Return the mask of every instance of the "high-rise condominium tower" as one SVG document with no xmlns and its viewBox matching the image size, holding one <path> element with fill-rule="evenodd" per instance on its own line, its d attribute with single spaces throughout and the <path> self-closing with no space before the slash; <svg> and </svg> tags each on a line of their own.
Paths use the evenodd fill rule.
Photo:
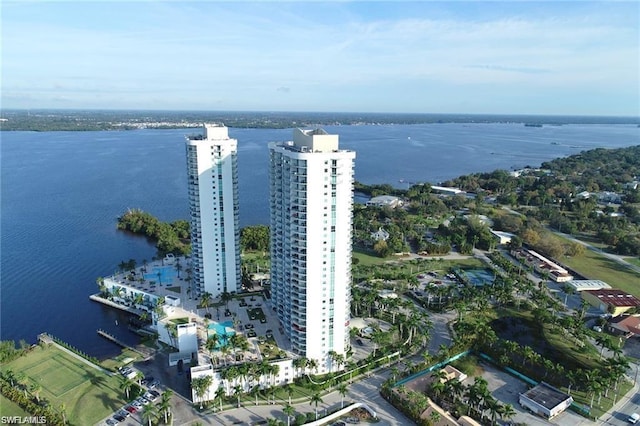
<svg viewBox="0 0 640 426">
<path fill-rule="evenodd" d="M 270 201 L 271 289 L 272 304 L 291 343 L 293 352 L 317 361 L 320 372 L 341 367 L 330 362 L 333 354 L 345 355 L 349 345 L 350 299 L 352 240 L 353 171 L 355 152 L 339 149 L 338 135 L 330 135 L 322 129 L 310 130 L 295 129 L 292 142 L 270 143 Z"/>
<path fill-rule="evenodd" d="M 191 232 L 192 260 L 192 290 L 197 297 L 208 291 L 214 298 L 225 292 L 239 291 L 241 285 L 238 213 L 237 140 L 228 138 L 228 127 L 216 124 L 204 124 L 204 135 L 187 136 L 186 149 Z"/>
</svg>

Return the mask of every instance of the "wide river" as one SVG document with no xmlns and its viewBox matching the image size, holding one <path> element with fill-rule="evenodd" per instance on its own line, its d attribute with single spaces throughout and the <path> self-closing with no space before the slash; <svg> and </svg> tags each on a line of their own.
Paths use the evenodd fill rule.
<svg viewBox="0 0 640 426">
<path fill-rule="evenodd" d="M 185 164 L 184 135 L 194 133 L 193 129 L 93 132 L 1 132 L 1 251 L 0 336 L 2 340 L 13 339 L 34 342 L 38 333 L 46 331 L 96 356 L 102 357 L 116 353 L 118 349 L 97 335 L 96 329 L 102 328 L 132 343 L 136 337 L 123 326 L 127 319 L 120 313 L 90 301 L 87 296 L 97 291 L 96 277 L 111 274 L 121 261 L 133 258 L 139 262 L 153 258 L 155 250 L 146 240 L 116 230 L 116 218 L 128 208 L 141 208 L 167 221 L 188 218 Z M 540 165 L 544 161 L 599 147 L 615 148 L 640 144 L 640 129 L 635 125 L 573 125 L 534 127 L 501 123 L 477 124 L 458 124 L 324 126 L 328 132 L 339 134 L 341 147 L 356 151 L 356 179 L 365 183 L 386 183 L 406 187 L 407 182 L 440 182 L 463 174 Z M 292 130 L 232 129 L 228 133 L 238 140 L 238 152 L 241 226 L 268 222 L 268 157 L 267 142 L 291 139 Z"/>
</svg>

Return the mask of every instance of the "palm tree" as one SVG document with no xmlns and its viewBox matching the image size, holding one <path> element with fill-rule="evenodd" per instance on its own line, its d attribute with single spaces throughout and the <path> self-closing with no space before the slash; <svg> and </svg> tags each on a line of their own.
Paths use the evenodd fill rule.
<svg viewBox="0 0 640 426">
<path fill-rule="evenodd" d="M 299 375 L 303 375 L 302 374 L 304 370 L 307 366 L 308 365 L 308 361 L 306 357 L 299 357 L 301 358 L 294 359 L 293 362 L 293 367 L 297 369 L 298 369 Z"/>
<path fill-rule="evenodd" d="M 204 292 L 201 297 L 200 306 L 206 308 L 207 312 L 208 314 L 209 312 L 209 306 L 211 302 L 211 297 L 212 297 L 211 293 L 207 292 Z"/>
<path fill-rule="evenodd" d="M 139 371 L 137 371 L 134 379 L 137 380 L 138 385 L 141 386 L 142 386 L 141 382 L 144 378 L 144 375 Z"/>
<path fill-rule="evenodd" d="M 134 304 L 140 306 L 138 305 L 142 305 L 144 302 L 144 297 L 141 293 L 137 293 L 134 298 Z"/>
<path fill-rule="evenodd" d="M 221 300 L 224 304 L 225 302 L 225 306 L 228 310 L 228 302 L 233 299 L 232 298 L 231 294 L 228 292 L 226 291 L 221 294 Z"/>
<path fill-rule="evenodd" d="M 12 369 L 8 369 L 4 372 L 4 376 L 7 381 L 9 381 L 12 387 L 15 386 L 15 374 Z"/>
<path fill-rule="evenodd" d="M 209 388 L 212 382 L 212 376 L 204 376 L 198 377 L 192 380 L 191 386 L 195 392 L 196 396 L 200 401 L 200 410 L 204 409 L 203 408 L 203 399 L 205 394 L 207 394 Z"/>
<path fill-rule="evenodd" d="M 310 401 L 310 405 L 316 404 L 315 405 L 315 418 L 317 421 L 318 417 L 318 409 L 317 411 L 318 404 L 323 402 L 323 401 L 318 392 L 315 392 L 311 397 Z"/>
<path fill-rule="evenodd" d="M 206 342 L 205 345 L 206 349 L 211 353 L 216 350 L 217 347 L 219 343 L 219 338 L 218 334 L 213 334 L 208 337 Z"/>
<path fill-rule="evenodd" d="M 597 335 L 595 339 L 596 345 L 601 346 L 600 355 L 600 359 L 604 358 L 603 357 L 603 353 L 604 349 L 609 347 L 610 346 L 609 341 L 609 339 L 604 336 L 600 335 Z"/>
<path fill-rule="evenodd" d="M 34 395 L 37 401 L 40 402 L 39 394 L 42 389 L 42 386 L 40 385 L 41 384 L 36 382 L 32 384 L 30 388 L 30 392 Z"/>
<path fill-rule="evenodd" d="M 250 395 L 255 397 L 255 404 L 257 407 L 258 403 L 258 396 L 260 392 L 260 387 L 259 385 L 255 385 L 250 389 L 249 394 Z"/>
<path fill-rule="evenodd" d="M 106 293 L 106 287 L 104 283 L 104 278 L 102 277 L 98 277 L 96 280 L 100 293 L 101 296 L 104 296 Z"/>
<path fill-rule="evenodd" d="M 346 395 L 348 391 L 346 384 L 342 383 L 340 383 L 337 387 L 336 389 L 341 396 L 341 408 L 344 408 L 344 398 Z"/>
<path fill-rule="evenodd" d="M 283 412 L 287 417 L 287 426 L 290 426 L 290 420 L 293 415 L 294 415 L 295 411 L 293 407 L 289 404 L 288 404 L 283 407 Z"/>
<path fill-rule="evenodd" d="M 291 400 L 293 393 L 294 395 L 295 390 L 291 384 L 289 383 L 283 386 L 283 388 L 288 396 L 288 404 L 291 405 Z"/>
<path fill-rule="evenodd" d="M 173 395 L 173 391 L 169 389 L 168 389 L 161 395 L 161 399 L 159 407 L 160 411 L 163 413 L 164 417 L 165 424 L 168 424 L 168 417 L 171 413 L 171 407 L 170 402 Z"/>
<path fill-rule="evenodd" d="M 234 386 L 233 391 L 234 396 L 237 398 L 237 408 L 240 408 L 240 396 L 241 396 L 243 392 L 243 388 L 239 385 L 235 385 L 237 386 Z"/>
<path fill-rule="evenodd" d="M 506 404 L 502 406 L 502 409 L 500 414 L 502 419 L 506 421 L 509 420 L 514 417 L 517 413 L 514 409 L 514 407 L 510 404 Z"/>
<path fill-rule="evenodd" d="M 222 404 L 223 400 L 226 395 L 226 393 L 224 387 L 220 386 L 216 391 L 215 396 L 215 398 L 219 400 L 220 404 L 220 411 L 222 411 Z"/>
<path fill-rule="evenodd" d="M 63 403 L 61 403 L 59 407 L 59 410 L 61 415 L 63 419 L 63 425 L 66 424 L 66 405 Z"/>
<path fill-rule="evenodd" d="M 152 426 L 152 420 L 156 420 L 155 419 L 157 415 L 157 410 L 155 405 L 153 404 L 148 404 L 143 406 L 142 416 L 143 422 L 148 422 L 148 426 Z"/>
<path fill-rule="evenodd" d="M 307 367 L 310 369 L 314 369 L 317 375 L 318 365 L 318 361 L 314 359 L 309 359 L 307 362 Z"/>
<path fill-rule="evenodd" d="M 129 394 L 135 383 L 130 379 L 128 377 L 120 376 L 120 389 L 124 391 L 126 395 L 127 401 L 129 398 Z"/>
</svg>

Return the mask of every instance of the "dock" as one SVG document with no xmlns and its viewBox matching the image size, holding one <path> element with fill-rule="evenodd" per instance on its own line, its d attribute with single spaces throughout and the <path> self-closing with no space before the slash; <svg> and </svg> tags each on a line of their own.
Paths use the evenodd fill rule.
<svg viewBox="0 0 640 426">
<path fill-rule="evenodd" d="M 97 332 L 99 335 L 114 343 L 123 348 L 125 348 L 139 354 L 146 359 L 152 355 L 150 353 L 146 353 L 128 345 L 105 331 L 98 328 Z"/>
</svg>

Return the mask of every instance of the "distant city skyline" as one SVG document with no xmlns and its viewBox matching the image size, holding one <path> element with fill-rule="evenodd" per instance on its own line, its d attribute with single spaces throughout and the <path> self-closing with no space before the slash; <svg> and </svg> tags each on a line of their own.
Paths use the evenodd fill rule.
<svg viewBox="0 0 640 426">
<path fill-rule="evenodd" d="M 640 3 L 635 1 L 609 2 L 430 2 L 339 2 L 201 2 L 146 1 L 126 2 L 56 2 L 11 0 L 2 2 L 2 108 L 30 108 L 255 111 L 512 114 L 640 116 Z"/>
</svg>

